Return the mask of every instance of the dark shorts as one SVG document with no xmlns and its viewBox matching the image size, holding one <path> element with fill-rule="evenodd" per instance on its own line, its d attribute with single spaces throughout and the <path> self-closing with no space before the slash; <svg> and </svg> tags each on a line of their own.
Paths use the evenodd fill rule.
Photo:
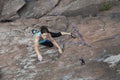
<svg viewBox="0 0 120 80">
<path fill-rule="evenodd" d="M 51 36 L 54 37 L 58 37 L 62 36 L 61 32 L 56 33 L 50 32 Z"/>
<path fill-rule="evenodd" d="M 53 47 L 53 43 L 51 41 L 47 40 L 44 42 L 39 44 L 49 47 Z M 62 36 L 61 32 L 56 33 L 52 32 L 50 32 L 50 33 L 53 38 Z"/>
</svg>

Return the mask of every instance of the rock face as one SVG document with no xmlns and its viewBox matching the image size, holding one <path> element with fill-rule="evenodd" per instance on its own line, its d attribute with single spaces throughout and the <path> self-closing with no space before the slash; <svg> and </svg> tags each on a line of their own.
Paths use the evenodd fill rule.
<svg viewBox="0 0 120 80">
<path fill-rule="evenodd" d="M 28 1 L 26 0 L 26 4 L 19 12 L 20 16 L 23 17 L 28 17 L 28 18 L 32 17 L 39 18 L 44 15 L 48 13 L 50 10 L 51 12 L 51 9 L 55 7 L 59 2 L 59 0 L 30 0 Z"/>
<path fill-rule="evenodd" d="M 3 0 L 0 0 L 0 16 L 2 11 L 3 5 Z"/>
<path fill-rule="evenodd" d="M 17 15 L 17 11 L 22 7 L 23 7 L 25 3 L 24 0 L 11 0 L 13 1 L 10 0 L 6 2 L 4 2 L 4 4 L 1 15 L 3 18 L 4 19 L 8 19 L 12 17 L 12 18 L 17 18 L 20 17 L 15 15 Z M 14 16 L 15 16 L 16 17 L 14 17 Z"/>
<path fill-rule="evenodd" d="M 47 15 L 61 15 L 70 16 L 83 15 L 83 16 L 94 15 L 98 13 L 99 12 L 100 4 L 109 0 L 88 0 L 90 1 L 86 0 L 71 0 L 67 1 L 65 0 L 61 0 L 61 4 L 60 4 Z M 115 3 L 115 0 L 111 0 L 109 1 L 114 1 Z"/>
<path fill-rule="evenodd" d="M 120 26 L 120 22 L 113 20 L 119 18 L 119 17 L 114 17 L 114 19 L 112 17 L 113 13 L 108 11 L 106 14 L 102 14 L 101 14 L 97 17 L 91 17 L 83 19 L 80 20 L 80 17 L 70 17 L 66 19 L 62 16 L 57 17 L 49 16 L 38 19 L 25 19 L 17 20 L 16 22 L 6 23 L 1 23 L 0 26 L 0 36 L 1 34 L 0 43 L 0 58 L 1 80 L 15 80 L 13 79 L 22 80 L 49 80 L 47 79 L 54 80 L 97 80 L 95 79 L 104 80 L 119 80 L 120 73 L 119 69 L 120 69 L 119 61 L 119 57 L 120 49 L 119 51 L 120 44 L 119 46 L 120 36 L 120 31 L 119 24 Z M 49 24 L 54 24 L 52 25 L 58 24 L 59 27 L 62 24 L 67 25 L 66 21 L 63 20 L 68 20 L 69 25 L 67 31 L 71 31 L 71 23 L 76 24 L 86 40 L 88 42 L 92 45 L 92 48 L 87 47 L 76 44 L 70 44 L 78 40 L 72 38 L 63 36 L 64 37 L 57 38 L 57 42 L 65 45 L 63 55 L 59 58 L 56 57 L 58 53 L 57 49 L 53 48 L 52 49 L 48 48 L 45 48 L 41 46 L 40 48 L 43 54 L 42 54 L 44 58 L 44 61 L 40 62 L 37 60 L 37 56 L 35 53 L 33 46 L 33 35 L 31 35 L 31 29 L 35 26 L 39 24 L 44 25 L 44 24 L 48 24 L 47 20 L 50 20 Z M 82 66 L 79 60 L 81 57 L 85 59 L 86 64 Z M 106 62 L 114 64 L 111 69 L 111 66 Z M 49 27 L 49 29 L 53 30 L 54 28 Z M 105 15 L 109 13 L 109 17 Z M 116 58 L 113 59 L 112 56 Z M 117 15 L 115 14 L 113 15 L 115 16 Z M 52 22 L 57 21 L 54 23 Z M 113 12 L 115 8 L 114 7 Z M 62 27 L 65 28 L 67 27 Z M 62 40 L 61 42 L 59 41 Z"/>
<path fill-rule="evenodd" d="M 4 19 L 15 19 L 20 17 L 25 18 L 39 18 L 45 15 L 53 16 L 54 15 L 58 15 L 71 16 L 75 16 L 79 15 L 86 16 L 92 15 L 95 16 L 99 11 L 101 4 L 108 1 L 109 2 L 117 3 L 119 1 L 117 0 L 89 0 L 90 1 L 86 0 L 67 0 L 69 1 L 65 0 L 11 0 L 13 1 L 9 0 L 2 0 L 0 1 L 1 5 L 0 7 L 1 15 L 3 18 Z M 4 5 L 2 4 L 3 2 L 4 4 Z"/>
<path fill-rule="evenodd" d="M 39 19 L 39 24 L 40 26 L 44 25 L 49 26 L 50 29 L 58 31 L 65 31 L 66 30 L 68 26 L 68 22 L 66 17 L 62 16 L 45 16 L 47 17 L 43 17 Z"/>
<path fill-rule="evenodd" d="M 88 0 L 90 1 L 86 0 L 67 0 L 69 1 L 63 0 L 28 0 L 28 1 L 26 0 L 26 4 L 19 12 L 20 16 L 23 17 L 31 18 L 32 17 L 39 18 L 45 15 L 58 15 L 73 16 L 79 15 L 86 16 L 93 15 L 93 16 L 97 14 L 99 11 L 100 6 L 101 6 L 100 4 L 104 3 L 102 2 L 107 2 L 108 0 Z M 114 3 L 118 1 L 119 0 L 114 1 L 116 0 L 110 0 L 111 1 L 115 2 Z"/>
<path fill-rule="evenodd" d="M 18 19 L 12 22 L 3 22 L 5 23 L 0 22 L 0 80 L 119 80 L 120 78 L 120 26 L 119 28 L 120 22 L 120 6 L 116 6 L 111 8 L 111 10 L 102 12 L 100 13 L 95 17 L 90 16 L 85 18 L 81 17 L 81 15 L 75 16 L 65 17 L 67 16 L 52 16 L 43 16 L 43 13 L 41 18 L 37 19 L 32 19 L 34 18 L 28 19 L 24 18 L 28 13 L 23 14 L 22 12 L 25 12 L 20 10 L 19 14 L 21 14 L 22 19 Z M 71 36 L 65 35 L 67 36 L 62 36 L 55 39 L 62 49 L 64 52 L 59 58 L 59 54 L 57 48 L 53 47 L 54 48 L 50 48 L 40 45 L 39 48 L 41 52 L 43 57 L 43 61 L 42 62 L 38 61 L 37 56 L 34 49 L 34 36 L 31 32 L 32 29 L 38 29 L 38 27 L 43 25 L 47 25 L 50 31 L 56 31 L 54 32 L 63 31 L 72 32 L 74 35 L 79 36 L 81 35 L 85 40 L 85 42 L 91 45 L 93 47 L 89 47 L 83 44 L 83 42 L 78 37 L 76 38 L 71 38 Z M 65 7 L 65 5 L 75 3 L 76 1 L 79 2 L 78 0 L 60 0 L 60 2 L 57 1 L 54 3 L 60 7 Z M 46 0 L 25 0 L 26 4 L 33 7 L 31 4 L 41 3 L 39 2 L 42 1 L 46 4 Z M 77 33 L 72 25 L 76 26 L 80 32 L 80 34 Z M 81 60 L 79 59 L 83 59 L 85 60 L 85 64 L 81 65 Z M 23 9 L 23 8 L 29 11 L 26 5 L 26 9 L 25 6 L 19 9 Z M 102 0 L 96 0 L 96 4 L 100 1 L 100 4 Z M 74 11 L 75 9 L 71 8 L 67 10 L 69 11 L 70 9 Z M 4 0 L 7 1 L 16 1 L 14 0 Z M 51 7 L 50 6 L 51 10 L 52 8 L 56 9 L 57 8 Z M 75 5 L 72 7 L 76 8 Z M 46 8 L 45 10 L 45 15 L 46 13 Z M 34 7 L 38 7 L 39 6 L 34 6 Z M 56 5 L 51 5 L 54 6 Z M 32 8 L 31 11 L 33 10 Z"/>
</svg>

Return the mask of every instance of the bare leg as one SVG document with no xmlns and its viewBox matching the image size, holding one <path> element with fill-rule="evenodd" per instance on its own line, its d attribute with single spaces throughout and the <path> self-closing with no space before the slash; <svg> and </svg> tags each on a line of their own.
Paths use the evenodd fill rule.
<svg viewBox="0 0 120 80">
<path fill-rule="evenodd" d="M 62 35 L 71 35 L 71 33 L 65 32 L 61 32 Z"/>
</svg>

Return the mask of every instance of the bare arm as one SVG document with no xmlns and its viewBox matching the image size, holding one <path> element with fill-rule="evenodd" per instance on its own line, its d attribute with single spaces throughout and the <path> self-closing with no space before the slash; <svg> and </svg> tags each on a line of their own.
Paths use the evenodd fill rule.
<svg viewBox="0 0 120 80">
<path fill-rule="evenodd" d="M 50 40 L 54 45 L 54 46 L 58 48 L 59 53 L 62 54 L 62 49 L 61 48 L 56 41 L 52 38 L 50 34 L 49 35 Z"/>
<path fill-rule="evenodd" d="M 39 47 L 39 46 L 38 42 L 39 38 L 37 35 L 35 36 L 34 47 L 35 51 L 37 54 L 39 60 L 42 61 L 42 57 L 38 47 Z"/>
</svg>

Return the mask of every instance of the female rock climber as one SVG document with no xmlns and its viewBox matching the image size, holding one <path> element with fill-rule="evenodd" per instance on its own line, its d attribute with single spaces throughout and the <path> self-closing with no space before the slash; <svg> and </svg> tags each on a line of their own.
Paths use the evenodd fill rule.
<svg viewBox="0 0 120 80">
<path fill-rule="evenodd" d="M 34 47 L 36 54 L 37 52 L 38 60 L 42 61 L 43 58 L 40 51 L 38 47 L 40 46 L 38 45 L 43 45 L 49 47 L 53 47 L 53 46 L 57 47 L 57 48 L 59 52 L 59 54 L 62 54 L 62 49 L 61 48 L 55 40 L 54 37 L 59 37 L 63 35 L 71 35 L 72 37 L 72 34 L 67 32 L 57 32 L 59 33 L 50 32 L 47 27 L 48 26 L 42 26 L 41 25 L 40 30 L 39 32 L 35 34 Z"/>
</svg>

